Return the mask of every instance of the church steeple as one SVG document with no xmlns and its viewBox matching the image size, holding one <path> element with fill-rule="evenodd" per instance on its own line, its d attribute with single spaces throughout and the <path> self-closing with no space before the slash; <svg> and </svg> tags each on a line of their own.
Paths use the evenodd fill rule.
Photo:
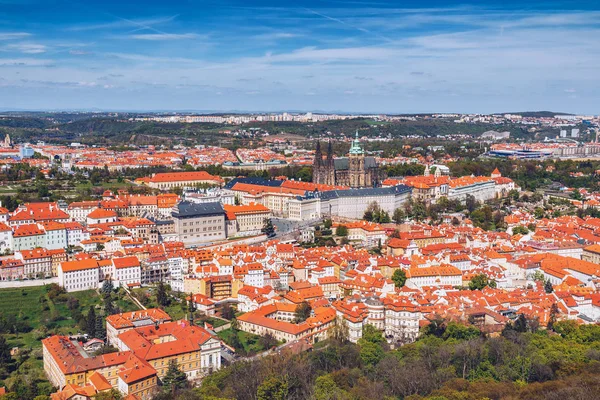
<svg viewBox="0 0 600 400">
<path fill-rule="evenodd" d="M 329 166 L 333 166 L 334 163 L 333 158 L 333 149 L 331 140 L 329 140 L 327 152 L 327 165 Z"/>
<path fill-rule="evenodd" d="M 320 141 L 317 141 L 315 155 L 315 161 L 314 163 L 315 167 L 321 166 L 323 162 L 321 148 Z"/>
</svg>

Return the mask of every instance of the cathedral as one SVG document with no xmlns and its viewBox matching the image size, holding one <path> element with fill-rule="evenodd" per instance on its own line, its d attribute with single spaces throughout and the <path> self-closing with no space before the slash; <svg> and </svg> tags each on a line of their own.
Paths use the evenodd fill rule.
<svg viewBox="0 0 600 400">
<path fill-rule="evenodd" d="M 315 160 L 313 166 L 313 182 L 315 183 L 336 186 L 347 186 L 352 188 L 369 187 L 375 187 L 379 185 L 384 177 L 383 172 L 380 170 L 374 157 L 366 157 L 363 149 L 358 138 L 358 132 L 355 139 L 351 145 L 348 157 L 334 159 L 331 141 L 329 142 L 326 157 L 324 160 L 319 140 L 316 146 Z"/>
</svg>

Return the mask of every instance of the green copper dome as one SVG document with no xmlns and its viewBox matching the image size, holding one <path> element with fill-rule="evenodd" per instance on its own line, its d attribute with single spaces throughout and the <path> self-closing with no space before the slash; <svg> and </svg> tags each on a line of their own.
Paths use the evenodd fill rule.
<svg viewBox="0 0 600 400">
<path fill-rule="evenodd" d="M 362 154 L 365 152 L 364 151 L 360 143 L 358 135 L 358 130 L 356 133 L 355 139 L 352 143 L 349 153 L 352 154 Z"/>
</svg>

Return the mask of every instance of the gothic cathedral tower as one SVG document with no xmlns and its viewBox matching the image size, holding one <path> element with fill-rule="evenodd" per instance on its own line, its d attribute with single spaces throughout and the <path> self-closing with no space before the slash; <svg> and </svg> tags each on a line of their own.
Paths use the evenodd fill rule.
<svg viewBox="0 0 600 400">
<path fill-rule="evenodd" d="M 352 143 L 349 153 L 349 171 L 350 187 L 355 188 L 363 187 L 368 186 L 366 181 L 365 154 L 360 143 L 358 136 L 358 132 L 357 130 L 355 139 Z"/>
<path fill-rule="evenodd" d="M 333 151 L 331 139 L 328 144 L 327 156 L 326 161 L 326 173 L 327 175 L 325 183 L 332 186 L 336 185 L 335 166 L 335 165 L 333 157 Z"/>
<path fill-rule="evenodd" d="M 320 143 L 320 141 L 317 141 L 314 161 L 313 166 L 313 176 L 312 181 L 316 183 L 323 183 L 324 176 L 323 175 L 324 170 L 323 165 L 323 161 Z"/>
</svg>

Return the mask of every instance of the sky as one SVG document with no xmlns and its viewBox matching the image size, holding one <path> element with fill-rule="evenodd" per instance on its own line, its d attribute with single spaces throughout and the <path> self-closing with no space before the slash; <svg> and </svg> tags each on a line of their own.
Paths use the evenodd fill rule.
<svg viewBox="0 0 600 400">
<path fill-rule="evenodd" d="M 258 0 L 122 1 L 105 0 L 0 0 L 0 109 L 5 110 L 262 111 L 308 111 L 374 113 L 417 113 L 440 112 L 485 113 L 546 110 L 586 114 L 600 114 L 600 1 L 475 1 L 306 0 L 286 1 Z"/>
</svg>

